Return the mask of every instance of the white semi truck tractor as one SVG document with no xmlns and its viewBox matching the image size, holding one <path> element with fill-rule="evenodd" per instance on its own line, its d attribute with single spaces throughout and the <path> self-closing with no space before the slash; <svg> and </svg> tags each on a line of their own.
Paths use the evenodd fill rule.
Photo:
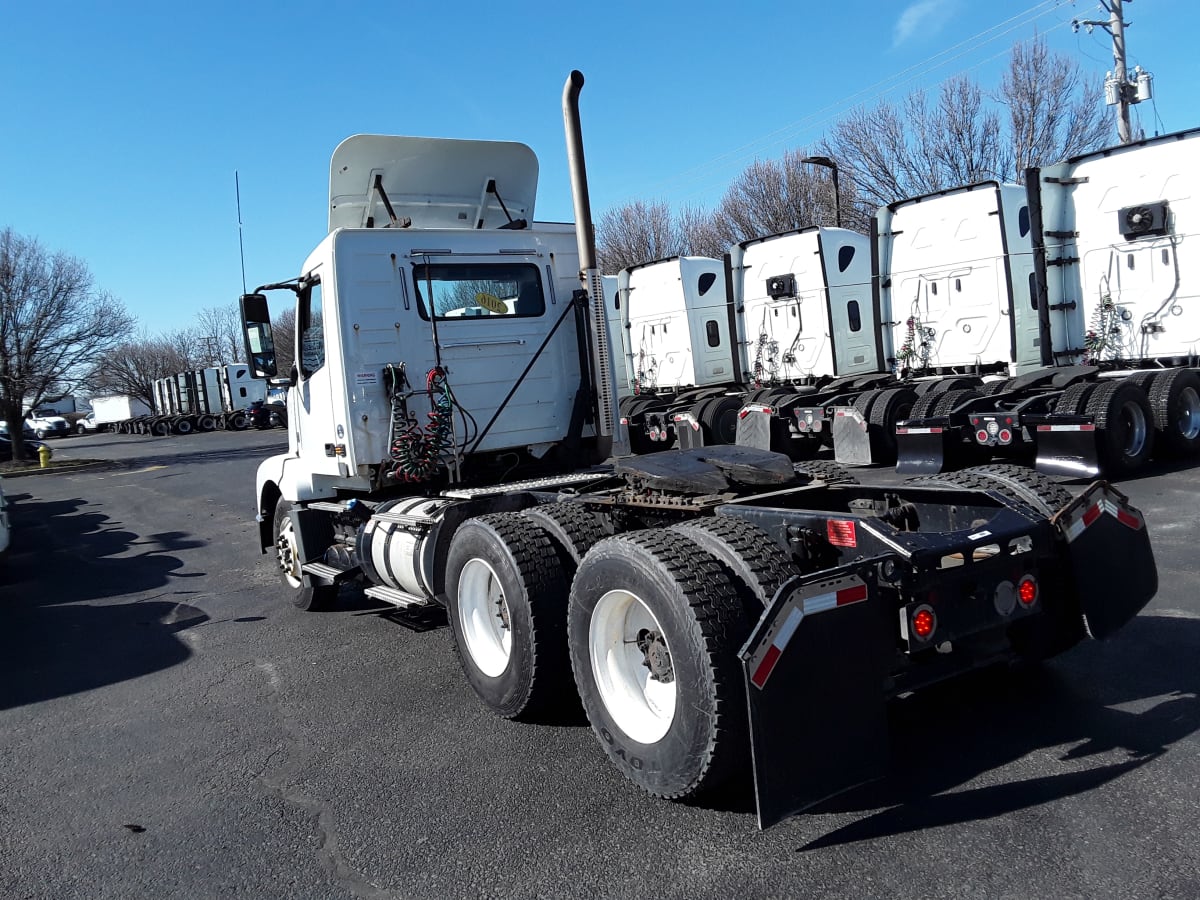
<svg viewBox="0 0 1200 900">
<path fill-rule="evenodd" d="M 1200 216 L 1193 161 L 1200 142 L 1200 130 L 1190 130 L 1091 153 L 1028 172 L 1019 230 L 1007 249 L 1007 286 L 1011 300 L 1006 322 L 991 337 L 998 351 L 980 355 L 983 362 L 1001 361 L 1006 332 L 1011 343 L 1008 369 L 981 391 L 954 394 L 953 401 L 915 409 L 898 430 L 901 472 L 936 472 L 985 455 L 1028 453 L 1040 471 L 1079 478 L 1128 475 L 1154 455 L 1186 458 L 1200 453 L 1200 314 L 1197 309 L 1200 275 L 1185 247 L 1197 232 L 1191 216 Z M 935 344 L 948 332 L 962 332 L 975 323 L 959 308 L 926 344 Z M 922 300 L 912 315 L 924 325 Z"/>
<path fill-rule="evenodd" d="M 563 97 L 577 226 L 542 224 L 535 219 L 537 160 L 524 144 L 368 136 L 350 137 L 333 153 L 328 233 L 291 279 L 256 289 L 241 300 L 250 363 L 259 378 L 277 377 L 268 292 L 296 305 L 295 368 L 288 374 L 289 448 L 259 466 L 255 497 L 262 547 L 273 554 L 285 589 L 302 610 L 329 606 L 348 583 L 396 607 L 443 605 L 465 678 L 482 703 L 504 718 L 537 718 L 577 693 L 602 750 L 629 780 L 660 798 L 696 798 L 752 768 L 761 825 L 769 825 L 834 793 L 882 774 L 887 760 L 886 700 L 997 659 L 1053 656 L 1090 634 L 1105 638 L 1138 612 L 1156 591 L 1156 571 L 1144 520 L 1120 493 L 1100 482 L 1074 497 L 1032 471 L 1005 468 L 951 473 L 924 484 L 882 489 L 841 482 L 774 452 L 725 445 L 630 456 L 620 426 L 607 308 L 596 265 L 577 101 L 584 77 L 573 72 Z"/>
</svg>

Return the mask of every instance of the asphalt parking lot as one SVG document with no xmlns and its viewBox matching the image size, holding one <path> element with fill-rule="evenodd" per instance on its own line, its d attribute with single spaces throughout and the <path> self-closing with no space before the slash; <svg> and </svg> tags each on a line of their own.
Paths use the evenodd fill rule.
<svg viewBox="0 0 1200 900">
<path fill-rule="evenodd" d="M 14 548 L 0 584 L 0 894 L 7 897 L 210 897 L 236 893 L 257 897 L 633 896 L 700 897 L 1200 897 L 1200 843 L 1194 835 L 1200 800 L 1200 556 L 1195 551 L 1200 468 L 1160 469 L 1119 485 L 1146 514 L 1160 568 L 1160 593 L 1141 615 L 1112 642 L 1084 644 L 1039 670 L 984 672 L 898 700 L 891 707 L 892 774 L 766 832 L 756 831 L 751 798 L 737 791 L 709 805 L 670 804 L 644 796 L 610 767 L 581 716 L 537 725 L 504 722 L 487 713 L 469 692 L 437 616 L 406 620 L 357 599 L 330 613 L 300 613 L 289 605 L 256 541 L 252 484 L 257 461 L 285 446 L 282 430 L 166 438 L 98 435 L 55 441 L 56 458 L 109 459 L 121 465 L 4 480 L 14 507 Z"/>
</svg>

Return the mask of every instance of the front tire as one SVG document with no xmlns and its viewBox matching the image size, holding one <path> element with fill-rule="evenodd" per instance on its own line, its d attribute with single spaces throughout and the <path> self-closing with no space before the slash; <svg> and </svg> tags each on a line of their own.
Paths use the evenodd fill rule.
<svg viewBox="0 0 1200 900">
<path fill-rule="evenodd" d="M 599 542 L 585 557 L 573 581 L 568 619 L 568 640 L 577 689 L 591 724 L 606 754 L 625 777 L 653 795 L 674 799 L 688 798 L 718 786 L 745 767 L 748 747 L 745 703 L 737 652 L 750 630 L 745 601 L 719 562 L 675 531 L 657 530 L 620 535 Z"/>
<path fill-rule="evenodd" d="M 536 524 L 519 513 L 501 513 L 472 518 L 459 527 L 451 541 L 446 564 L 448 617 L 453 644 L 469 684 L 485 705 L 504 718 L 535 717 L 559 707 L 570 684 L 565 639 L 567 585 L 554 544 Z"/>
<path fill-rule="evenodd" d="M 291 592 L 291 601 L 299 609 L 306 611 L 319 611 L 331 608 L 337 600 L 338 589 L 336 585 L 314 584 L 310 578 L 306 581 L 302 568 L 300 541 L 291 518 L 292 503 L 282 498 L 277 502 L 274 517 L 274 530 L 277 561 L 282 581 Z"/>
</svg>

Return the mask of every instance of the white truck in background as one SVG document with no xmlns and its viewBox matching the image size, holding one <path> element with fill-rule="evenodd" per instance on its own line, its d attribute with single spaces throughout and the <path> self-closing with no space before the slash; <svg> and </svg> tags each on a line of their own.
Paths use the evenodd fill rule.
<svg viewBox="0 0 1200 900">
<path fill-rule="evenodd" d="M 92 398 L 93 414 L 76 425 L 79 431 L 103 430 L 131 434 L 170 435 L 222 429 L 241 430 L 249 426 L 249 408 L 267 399 L 267 384 L 251 375 L 249 366 L 244 363 L 232 363 L 184 372 L 158 379 L 153 383 L 154 407 L 126 394 Z"/>
<path fill-rule="evenodd" d="M 142 424 L 150 434 L 185 434 L 223 429 L 242 430 L 249 424 L 248 410 L 252 405 L 266 403 L 268 386 L 260 380 L 254 379 L 247 363 L 232 363 L 183 372 L 154 381 L 155 410 L 153 420 Z"/>
<path fill-rule="evenodd" d="M 780 454 L 729 445 L 628 456 L 619 421 L 609 313 L 596 263 L 577 103 L 583 75 L 573 72 L 564 89 L 563 106 L 578 228 L 534 220 L 538 160 L 524 144 L 365 135 L 343 141 L 330 164 L 329 231 L 292 279 L 260 287 L 240 300 L 249 360 L 258 378 L 278 377 L 267 292 L 288 292 L 295 302 L 295 377 L 288 377 L 289 447 L 259 466 L 254 494 L 262 548 L 273 551 L 282 583 L 299 609 L 328 608 L 349 582 L 362 582 L 366 595 L 401 608 L 445 605 L 451 640 L 469 686 L 486 706 L 507 719 L 550 714 L 577 693 L 603 751 L 624 776 L 657 797 L 698 797 L 752 768 L 762 826 L 881 773 L 887 758 L 886 699 L 1005 658 L 1054 656 L 1085 637 L 1112 635 L 1153 596 L 1158 582 L 1144 520 L 1119 492 L 1099 482 L 1075 498 L 1035 472 L 1002 469 L 953 473 L 934 483 L 887 488 L 831 483 Z"/>
<path fill-rule="evenodd" d="M 935 408 L 915 408 L 898 430 L 901 471 L 931 473 L 992 454 L 1034 453 L 1038 470 L 1079 478 L 1132 473 L 1156 453 L 1176 457 L 1200 454 L 1200 310 L 1200 266 L 1188 262 L 1187 239 L 1195 239 L 1200 202 L 1195 189 L 1194 156 L 1200 146 L 1200 130 L 1190 130 L 1095 152 L 1028 172 L 1022 215 L 1006 249 L 1007 276 L 997 284 L 1008 289 L 1010 314 L 1005 322 L 980 321 L 958 296 L 946 290 L 940 302 L 922 293 L 909 316 L 926 330 L 937 307 L 945 323 L 933 326 L 917 351 L 938 360 L 942 335 L 954 335 L 960 343 L 978 339 L 981 362 L 992 363 L 1009 340 L 1008 371 L 981 391 L 961 394 Z M 952 288 L 957 273 L 950 271 L 939 285 Z M 1016 240 L 1031 244 L 1028 260 Z"/>
<path fill-rule="evenodd" d="M 724 264 L 719 260 L 702 257 L 672 257 L 626 268 L 617 277 L 617 296 L 620 301 L 623 357 L 616 367 L 630 387 L 621 391 L 620 422 L 626 428 L 632 449 L 638 453 L 670 448 L 680 436 L 685 447 L 692 443 L 733 444 L 740 405 L 740 375 L 744 364 L 738 355 L 739 331 L 728 298 Z"/>
</svg>

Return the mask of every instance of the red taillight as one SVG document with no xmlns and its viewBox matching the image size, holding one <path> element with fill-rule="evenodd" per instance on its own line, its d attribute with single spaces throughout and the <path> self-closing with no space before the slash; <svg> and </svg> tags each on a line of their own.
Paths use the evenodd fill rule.
<svg viewBox="0 0 1200 900">
<path fill-rule="evenodd" d="M 1022 605 L 1027 607 L 1032 605 L 1037 600 L 1038 590 L 1036 579 L 1027 575 L 1019 581 L 1018 590 L 1018 596 Z"/>
<path fill-rule="evenodd" d="M 998 436 L 999 441 L 1003 444 L 1007 444 L 1011 442 L 1012 438 L 1012 432 L 1006 428 L 999 431 Z"/>
<path fill-rule="evenodd" d="M 932 634 L 936 627 L 936 616 L 930 607 L 921 607 L 912 615 L 912 629 L 915 636 L 922 640 L 927 640 Z"/>
<path fill-rule="evenodd" d="M 796 426 L 798 431 L 807 431 L 808 427 L 807 422 L 801 419 L 797 421 Z"/>
<path fill-rule="evenodd" d="M 989 436 L 986 430 L 981 429 L 976 432 L 976 438 L 977 442 L 983 444 L 988 442 Z"/>
<path fill-rule="evenodd" d="M 1011 417 L 1006 417 L 1005 422 L 1005 424 L 1010 425 L 1010 426 L 1014 424 L 1013 422 L 1013 418 Z"/>
</svg>

